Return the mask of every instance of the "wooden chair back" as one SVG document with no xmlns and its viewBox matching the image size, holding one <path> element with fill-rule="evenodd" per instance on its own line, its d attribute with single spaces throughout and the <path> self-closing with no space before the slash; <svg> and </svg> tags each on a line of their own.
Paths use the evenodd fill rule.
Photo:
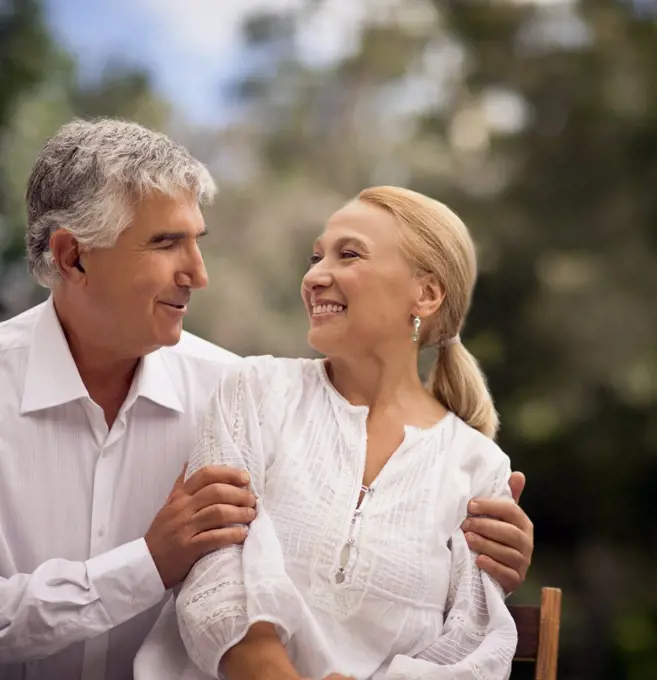
<svg viewBox="0 0 657 680">
<path fill-rule="evenodd" d="M 518 644 L 514 661 L 535 663 L 535 680 L 557 680 L 557 673 L 558 651 L 562 593 L 560 589 L 546 587 L 541 590 L 541 606 L 510 605 L 509 609 L 516 623 L 518 634 Z"/>
</svg>

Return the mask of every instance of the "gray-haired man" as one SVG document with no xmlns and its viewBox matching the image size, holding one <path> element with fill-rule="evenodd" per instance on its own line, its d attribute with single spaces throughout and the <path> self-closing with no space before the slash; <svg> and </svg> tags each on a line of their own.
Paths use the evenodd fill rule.
<svg viewBox="0 0 657 680">
<path fill-rule="evenodd" d="M 0 325 L 0 674 L 3 679 L 125 680 L 132 677 L 132 659 L 158 613 L 165 591 L 180 582 L 201 554 L 244 539 L 243 525 L 251 521 L 255 501 L 239 471 L 222 468 L 201 471 L 184 483 L 181 470 L 194 441 L 197 423 L 226 364 L 239 358 L 181 330 L 191 291 L 208 283 L 198 241 L 206 231 L 199 205 L 213 196 L 215 186 L 205 167 L 169 138 L 125 121 L 101 120 L 91 122 L 75 121 L 63 127 L 43 148 L 32 171 L 27 194 L 29 267 L 39 282 L 53 291 L 48 301 Z M 532 553 L 531 523 L 517 506 L 481 501 L 480 511 L 501 520 L 473 520 L 474 546 L 489 556 L 488 568 L 509 590 L 523 579 Z"/>
</svg>

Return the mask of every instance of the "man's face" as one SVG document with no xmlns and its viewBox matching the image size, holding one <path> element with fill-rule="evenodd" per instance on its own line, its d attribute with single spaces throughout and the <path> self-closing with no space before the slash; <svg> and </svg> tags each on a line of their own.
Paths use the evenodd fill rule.
<svg viewBox="0 0 657 680">
<path fill-rule="evenodd" d="M 164 346 L 176 344 L 179 340 L 192 289 L 206 287 L 207 274 L 197 240 L 205 233 L 204 219 L 192 193 L 174 199 L 157 194 L 143 198 L 136 206 L 132 225 L 121 233 L 115 245 L 109 248 L 95 248 L 82 256 L 87 281 L 83 291 L 85 312 L 95 341 L 106 348 L 129 357 L 138 357 Z"/>
</svg>

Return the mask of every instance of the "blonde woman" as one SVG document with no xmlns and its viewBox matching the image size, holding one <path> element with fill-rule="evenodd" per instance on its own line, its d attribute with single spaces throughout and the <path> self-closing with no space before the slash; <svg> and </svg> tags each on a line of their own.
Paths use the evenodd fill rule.
<svg viewBox="0 0 657 680">
<path fill-rule="evenodd" d="M 460 529 L 471 497 L 508 497 L 509 460 L 493 441 L 499 421 L 482 372 L 459 338 L 476 280 L 475 250 L 465 225 L 447 207 L 420 194 L 394 187 L 369 188 L 332 216 L 316 244 L 301 290 L 309 318 L 309 344 L 326 358 L 316 360 L 257 357 L 238 364 L 222 381 L 211 405 L 187 474 L 212 463 L 247 468 L 258 500 L 258 512 L 243 546 L 226 547 L 199 560 L 184 583 L 176 604 L 179 634 L 173 609 L 166 609 L 136 660 L 137 679 L 225 677 L 229 680 L 289 680 L 351 677 L 361 680 L 501 680 L 509 676 L 517 635 L 500 586 L 479 569 Z M 417 370 L 418 352 L 424 345 L 436 347 L 437 358 L 427 387 L 423 384 Z"/>
</svg>

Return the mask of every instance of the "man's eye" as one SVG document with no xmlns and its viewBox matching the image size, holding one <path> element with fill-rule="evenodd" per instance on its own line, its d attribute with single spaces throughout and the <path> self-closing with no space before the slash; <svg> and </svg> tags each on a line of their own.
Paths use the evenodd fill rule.
<svg viewBox="0 0 657 680">
<path fill-rule="evenodd" d="M 352 258 L 359 257 L 358 253 L 354 251 L 347 250 L 341 252 L 341 256 L 344 258 Z"/>
<path fill-rule="evenodd" d="M 316 254 L 313 254 L 313 255 L 309 257 L 309 263 L 311 266 L 316 264 L 320 262 L 322 257 Z"/>
</svg>

